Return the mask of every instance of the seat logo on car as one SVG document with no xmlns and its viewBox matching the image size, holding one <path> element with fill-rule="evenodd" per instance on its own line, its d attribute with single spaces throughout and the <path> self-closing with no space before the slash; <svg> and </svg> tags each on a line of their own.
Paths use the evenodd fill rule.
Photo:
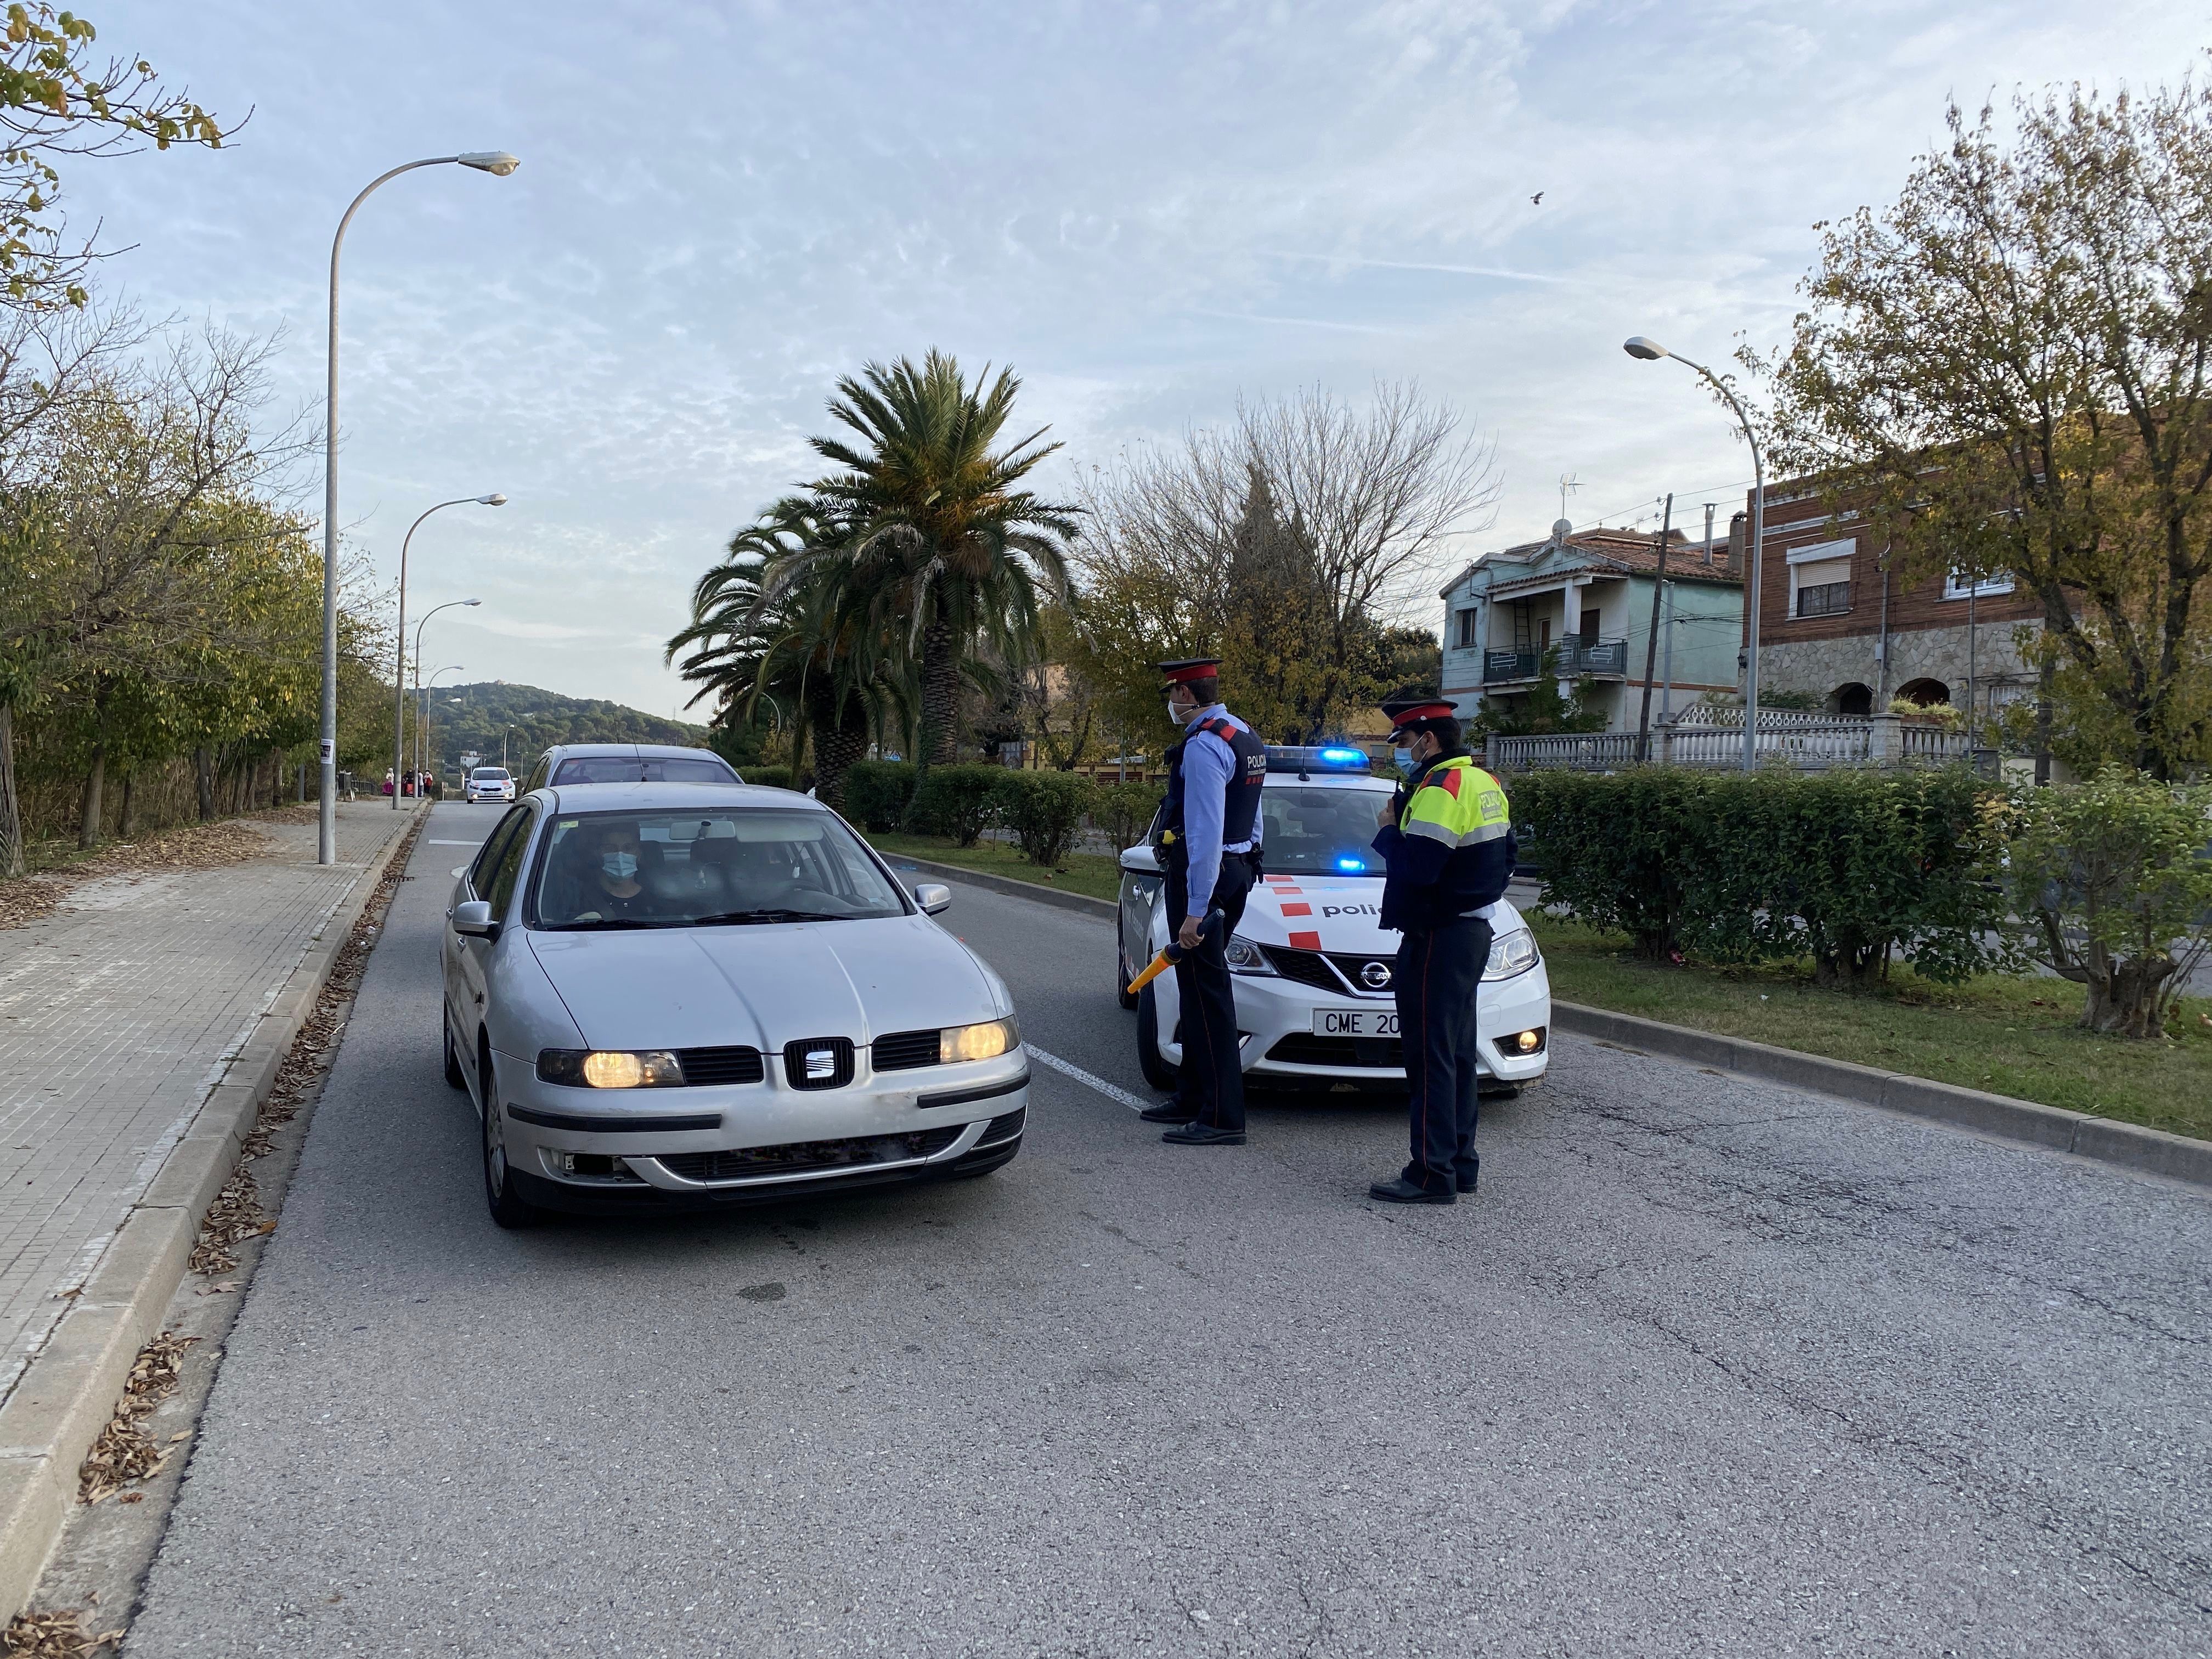
<svg viewBox="0 0 2212 1659">
<path fill-rule="evenodd" d="M 1386 988 L 1390 985 L 1393 975 L 1391 965 L 1380 960 L 1370 960 L 1361 967 L 1359 976 L 1363 984 L 1370 989 L 1377 991 Z"/>
</svg>

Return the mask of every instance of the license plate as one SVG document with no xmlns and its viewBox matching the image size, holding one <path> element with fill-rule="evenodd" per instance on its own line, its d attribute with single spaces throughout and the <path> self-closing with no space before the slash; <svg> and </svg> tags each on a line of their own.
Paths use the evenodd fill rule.
<svg viewBox="0 0 2212 1659">
<path fill-rule="evenodd" d="M 1358 1037 L 1396 1037 L 1401 1035 L 1399 1016 L 1395 1010 L 1347 1010 L 1315 1009 L 1312 1014 L 1311 1032 L 1316 1036 Z"/>
</svg>

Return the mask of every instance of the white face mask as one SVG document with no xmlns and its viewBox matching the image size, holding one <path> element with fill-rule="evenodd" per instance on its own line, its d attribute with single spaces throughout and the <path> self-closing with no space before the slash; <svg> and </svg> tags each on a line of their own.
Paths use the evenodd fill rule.
<svg viewBox="0 0 2212 1659">
<path fill-rule="evenodd" d="M 1168 715 L 1171 722 L 1179 727 L 1187 725 L 1194 709 L 1171 698 L 1166 704 Z"/>
<path fill-rule="evenodd" d="M 603 859 L 603 870 L 608 875 L 618 879 L 627 879 L 635 874 L 638 862 L 635 856 L 625 853 L 606 854 Z"/>
</svg>

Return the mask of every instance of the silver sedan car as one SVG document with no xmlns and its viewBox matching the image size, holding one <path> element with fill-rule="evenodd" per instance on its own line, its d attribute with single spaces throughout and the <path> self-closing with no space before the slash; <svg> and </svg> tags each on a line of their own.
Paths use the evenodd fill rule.
<svg viewBox="0 0 2212 1659">
<path fill-rule="evenodd" d="M 635 783 L 558 787 L 532 792 L 506 814 L 457 881 L 441 950 L 445 1077 L 478 1106 L 486 1201 L 499 1225 L 525 1225 L 542 1212 L 661 1211 L 912 1180 L 982 1176 L 1015 1157 L 1024 1130 L 1029 1072 L 1006 987 L 973 952 L 929 918 L 951 902 L 946 888 L 922 884 L 911 896 L 836 812 L 789 791 L 739 786 Z"/>
</svg>

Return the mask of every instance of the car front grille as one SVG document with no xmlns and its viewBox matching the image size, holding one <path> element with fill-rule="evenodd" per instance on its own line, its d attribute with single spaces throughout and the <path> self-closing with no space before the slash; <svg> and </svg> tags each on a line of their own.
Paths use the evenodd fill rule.
<svg viewBox="0 0 2212 1659">
<path fill-rule="evenodd" d="M 759 1050 L 751 1047 L 731 1046 L 687 1048 L 676 1051 L 686 1085 L 703 1086 L 758 1083 L 764 1080 L 764 1060 Z"/>
<path fill-rule="evenodd" d="M 786 1085 L 794 1090 L 824 1090 L 850 1085 L 854 1075 L 854 1044 L 844 1036 L 796 1040 L 784 1046 L 783 1058 Z"/>
<path fill-rule="evenodd" d="M 1330 953 L 1328 958 L 1357 994 L 1382 997 L 1390 994 L 1395 968 L 1395 957 Z M 1379 967 L 1382 975 L 1380 984 L 1370 984 L 1364 975 L 1370 967 Z"/>
<path fill-rule="evenodd" d="M 1279 1039 L 1269 1050 L 1267 1057 L 1285 1063 L 1347 1068 L 1403 1068 L 1402 1042 L 1396 1038 L 1362 1038 L 1322 1036 L 1305 1033 L 1292 1033 Z"/>
<path fill-rule="evenodd" d="M 966 1125 L 952 1125 L 904 1133 L 823 1140 L 715 1152 L 660 1154 L 658 1160 L 670 1173 L 685 1180 L 705 1182 L 871 1166 L 927 1158 L 946 1150 L 965 1130 Z"/>
<path fill-rule="evenodd" d="M 1281 976 L 1334 994 L 1343 994 L 1348 988 L 1318 952 L 1269 945 L 1259 947 L 1268 962 Z"/>
<path fill-rule="evenodd" d="M 978 1142 L 979 1146 L 1004 1141 L 1022 1134 L 1025 1126 L 1026 1108 L 993 1119 L 987 1126 Z"/>
<path fill-rule="evenodd" d="M 933 1029 L 895 1033 L 876 1038 L 872 1048 L 872 1061 L 874 1070 L 880 1072 L 932 1066 L 940 1063 L 940 1029 Z"/>
</svg>

